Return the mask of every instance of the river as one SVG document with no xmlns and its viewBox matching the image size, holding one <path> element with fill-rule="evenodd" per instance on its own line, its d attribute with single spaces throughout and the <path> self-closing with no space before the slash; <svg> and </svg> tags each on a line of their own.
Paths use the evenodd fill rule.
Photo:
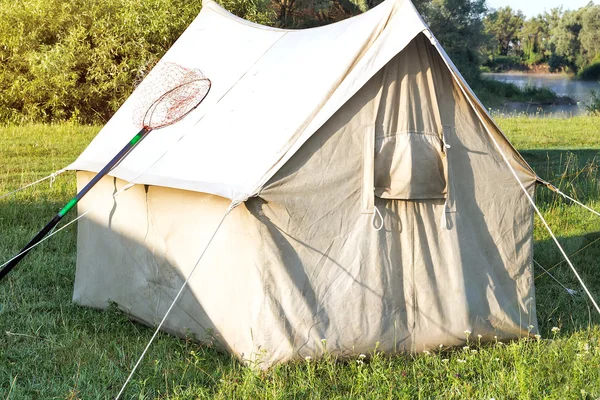
<svg viewBox="0 0 600 400">
<path fill-rule="evenodd" d="M 537 74 L 515 73 L 483 73 L 484 77 L 506 82 L 513 83 L 520 87 L 524 87 L 528 85 L 542 87 L 546 87 L 552 90 L 560 96 L 568 96 L 581 104 L 577 105 L 545 105 L 543 106 L 509 102 L 499 109 L 495 108 L 491 111 L 505 113 L 525 113 L 533 115 L 537 114 L 541 116 L 554 116 L 579 115 L 585 113 L 585 109 L 581 103 L 588 103 L 591 97 L 590 90 L 596 90 L 600 95 L 600 83 L 593 81 L 583 81 L 571 79 L 566 75 L 558 74 Z"/>
</svg>

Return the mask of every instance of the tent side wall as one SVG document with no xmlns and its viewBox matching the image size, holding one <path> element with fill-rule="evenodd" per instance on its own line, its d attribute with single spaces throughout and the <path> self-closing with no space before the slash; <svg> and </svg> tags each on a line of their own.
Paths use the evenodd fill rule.
<svg viewBox="0 0 600 400">
<path fill-rule="evenodd" d="M 463 343 L 466 329 L 491 341 L 494 336 L 505 339 L 527 335 L 529 325 L 537 326 L 532 275 L 533 210 L 489 136 L 429 40 L 421 35 L 399 54 L 321 128 L 275 176 L 256 198 L 246 202 L 249 211 L 262 221 L 266 256 L 263 268 L 270 284 L 265 286 L 267 318 L 261 330 L 269 333 L 262 346 L 270 351 L 268 362 L 283 361 L 293 357 L 318 354 L 324 350 L 320 340 L 327 339 L 327 349 L 340 355 L 372 351 L 378 341 L 382 351 L 417 351 L 424 348 Z M 529 192 L 533 193 L 536 177 L 523 167 L 510 144 L 503 147 Z M 371 207 L 366 194 L 374 188 L 377 195 Z M 375 229 L 381 222 L 373 206 L 382 214 L 382 230 Z"/>
<path fill-rule="evenodd" d="M 112 302 L 132 317 L 153 326 L 159 323 L 197 260 L 230 204 L 229 200 L 213 195 L 155 186 L 136 185 L 116 197 L 112 195 L 127 183 L 114 177 L 104 177 L 78 205 L 79 214 L 92 211 L 79 221 L 78 232 L 77 266 L 73 299 L 77 304 L 104 309 Z M 261 247 L 258 225 L 242 204 L 229 214 L 193 275 L 186 289 L 165 323 L 165 330 L 181 336 L 192 334 L 199 340 L 216 341 L 228 350 L 239 356 L 249 353 L 253 347 L 251 327 L 261 316 L 261 300 L 262 282 L 257 266 Z M 83 187 L 95 174 L 79 170 L 77 174 L 78 188 Z"/>
</svg>

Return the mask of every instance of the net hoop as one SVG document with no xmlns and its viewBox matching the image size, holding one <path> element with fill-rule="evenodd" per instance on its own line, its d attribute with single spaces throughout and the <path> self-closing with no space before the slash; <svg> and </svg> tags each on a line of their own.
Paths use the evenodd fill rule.
<svg viewBox="0 0 600 400">
<path fill-rule="evenodd" d="M 204 100 L 211 88 L 211 82 L 199 69 L 189 69 L 174 63 L 166 62 L 156 66 L 148 75 L 137 89 L 136 94 L 139 101 L 133 112 L 134 123 L 140 127 L 149 130 L 159 129 L 178 122 L 195 109 Z"/>
</svg>

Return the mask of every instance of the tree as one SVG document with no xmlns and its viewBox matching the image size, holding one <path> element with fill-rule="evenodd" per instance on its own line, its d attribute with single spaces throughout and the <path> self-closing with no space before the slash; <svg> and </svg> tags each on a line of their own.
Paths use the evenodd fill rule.
<svg viewBox="0 0 600 400">
<path fill-rule="evenodd" d="M 482 20 L 484 14 L 487 10 L 484 0 L 423 0 L 414 2 L 416 7 L 430 27 L 433 33 L 443 46 L 465 78 L 471 83 L 478 80 L 480 75 L 479 68 L 481 64 L 479 54 L 485 40 L 484 28 Z"/>
<path fill-rule="evenodd" d="M 521 11 L 514 12 L 511 7 L 504 7 L 494 11 L 486 16 L 483 21 L 486 32 L 493 36 L 498 46 L 498 55 L 508 56 L 510 50 L 518 47 L 518 35 L 524 25 L 525 17 Z"/>
<path fill-rule="evenodd" d="M 582 11 L 581 24 L 581 30 L 579 33 L 581 47 L 586 63 L 591 63 L 596 59 L 600 58 L 600 5 L 594 5 L 591 3 Z"/>
<path fill-rule="evenodd" d="M 555 55 L 561 57 L 567 61 L 569 67 L 576 72 L 581 63 L 581 44 L 579 38 L 579 34 L 582 28 L 581 13 L 578 9 L 578 11 L 565 11 L 557 24 L 550 29 L 551 39 Z"/>
<path fill-rule="evenodd" d="M 546 59 L 550 55 L 547 51 L 547 46 L 549 42 L 549 24 L 542 14 L 524 22 L 523 26 L 518 34 L 518 38 L 520 43 L 524 58 L 527 64 L 531 65 L 538 64 Z"/>
</svg>

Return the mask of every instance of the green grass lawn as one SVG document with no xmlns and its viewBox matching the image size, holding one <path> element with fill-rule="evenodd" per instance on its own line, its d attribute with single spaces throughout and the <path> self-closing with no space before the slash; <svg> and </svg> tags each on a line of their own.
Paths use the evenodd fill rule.
<svg viewBox="0 0 600 400">
<path fill-rule="evenodd" d="M 535 260 L 565 285 L 579 292 L 572 297 L 551 278 L 536 267 L 536 293 L 541 340 L 524 339 L 509 343 L 479 344 L 476 337 L 471 339 L 468 348 L 446 349 L 436 353 L 388 357 L 375 351 L 366 359 L 336 361 L 331 357 L 318 361 L 292 363 L 261 372 L 243 367 L 235 360 L 210 348 L 164 334 L 159 335 L 125 394 L 127 399 L 266 398 L 380 398 L 567 399 L 600 398 L 600 320 L 538 220 L 535 225 Z M 75 265 L 76 229 L 75 223 L 34 250 L 0 285 L 0 399 L 105 399 L 116 395 L 153 331 L 129 320 L 115 308 L 101 311 L 76 306 L 71 302 Z M 500 119 L 499 124 L 539 174 L 590 206 L 600 210 L 600 162 L 600 117 L 578 117 L 570 119 L 530 119 L 521 117 Z M 100 128 L 68 125 L 48 126 L 0 127 L 0 195 L 46 175 L 72 162 Z M 0 263 L 14 255 L 59 209 L 75 192 L 74 174 L 70 172 L 59 176 L 52 185 L 46 182 L 0 201 Z M 567 204 L 543 188 L 539 187 L 536 200 L 584 279 L 600 301 L 600 219 L 578 207 Z"/>
</svg>

